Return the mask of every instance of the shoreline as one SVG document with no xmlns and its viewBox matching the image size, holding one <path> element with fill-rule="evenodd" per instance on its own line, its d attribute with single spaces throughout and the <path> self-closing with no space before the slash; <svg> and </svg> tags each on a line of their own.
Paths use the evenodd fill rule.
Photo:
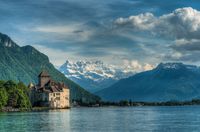
<svg viewBox="0 0 200 132">
<path fill-rule="evenodd" d="M 45 111 L 54 110 L 58 110 L 71 109 L 70 107 L 64 108 L 59 108 L 55 109 L 55 108 L 44 107 L 40 107 L 26 108 L 15 108 L 9 107 L 5 107 L 1 109 L 0 112 L 36 112 Z"/>
<path fill-rule="evenodd" d="M 80 102 L 74 105 L 73 104 L 72 102 L 72 106 L 75 107 L 108 107 L 112 106 L 121 107 L 128 107 L 145 106 L 184 106 L 189 105 L 187 106 L 194 105 L 200 105 L 200 99 L 194 99 L 190 101 L 174 101 L 158 102 L 135 102 L 124 100 L 117 102 L 112 102 L 106 101 L 108 102 L 103 101 L 94 103 L 80 103 Z"/>
<path fill-rule="evenodd" d="M 115 102 L 104 102 L 84 104 L 79 104 L 73 105 L 72 103 L 72 107 L 63 108 L 59 108 L 55 109 L 56 108 L 43 107 L 39 107 L 25 108 L 21 108 L 5 107 L 0 110 L 0 112 L 38 112 L 42 111 L 57 110 L 64 110 L 74 108 L 97 108 L 114 107 L 137 107 L 154 106 L 154 107 L 161 106 L 189 106 L 200 105 L 200 100 L 198 99 L 196 100 L 180 102 L 176 101 L 160 102 L 129 102 L 125 101 Z"/>
</svg>

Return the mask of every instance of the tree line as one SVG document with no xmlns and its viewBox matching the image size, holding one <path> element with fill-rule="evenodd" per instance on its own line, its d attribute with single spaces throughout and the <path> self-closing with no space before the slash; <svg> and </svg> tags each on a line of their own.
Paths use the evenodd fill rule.
<svg viewBox="0 0 200 132">
<path fill-rule="evenodd" d="M 6 107 L 9 107 L 23 109 L 31 109 L 32 106 L 29 97 L 29 92 L 30 92 L 28 88 L 24 83 L 20 82 L 16 83 L 16 82 L 9 80 L 11 81 L 0 81 L 0 110 L 1 110 Z"/>
<path fill-rule="evenodd" d="M 73 100 L 72 103 L 73 106 L 78 106 L 93 107 L 116 106 L 123 106 L 121 107 L 128 106 L 177 106 L 194 105 L 200 105 L 200 99 L 192 99 L 194 100 L 186 101 L 178 101 L 174 100 L 163 102 L 140 102 L 129 100 L 114 101 L 98 101 L 94 102 L 86 103 L 81 100 Z"/>
</svg>

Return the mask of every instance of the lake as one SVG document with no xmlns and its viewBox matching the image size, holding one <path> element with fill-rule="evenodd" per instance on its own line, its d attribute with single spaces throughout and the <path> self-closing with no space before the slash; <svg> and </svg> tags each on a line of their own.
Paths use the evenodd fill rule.
<svg viewBox="0 0 200 132">
<path fill-rule="evenodd" d="M 200 131 L 200 106 L 185 106 L 163 107 L 158 106 L 156 107 L 149 107 L 146 106 L 142 107 L 116 107 L 94 108 L 73 108 L 69 110 L 61 110 L 41 112 L 32 112 L 0 113 L 0 132 L 71 132 L 82 132 L 87 131 L 92 132 L 96 131 L 105 132 L 110 131 L 108 132 L 116 131 L 120 132 L 133 131 L 149 131 L 168 132 L 170 131 L 183 132 Z"/>
</svg>

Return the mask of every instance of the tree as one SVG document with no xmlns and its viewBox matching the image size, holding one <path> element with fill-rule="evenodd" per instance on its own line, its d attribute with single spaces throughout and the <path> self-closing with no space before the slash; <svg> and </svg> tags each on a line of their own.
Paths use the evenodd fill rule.
<svg viewBox="0 0 200 132">
<path fill-rule="evenodd" d="M 21 90 L 23 89 L 18 89 L 18 94 L 17 107 L 20 108 L 31 108 L 31 103 L 27 94 L 26 95 L 26 91 Z"/>
<path fill-rule="evenodd" d="M 4 88 L 0 88 L 0 109 L 1 109 L 7 104 L 8 96 L 6 90 Z"/>
<path fill-rule="evenodd" d="M 11 88 L 11 92 L 12 90 L 12 89 L 16 88 L 16 86 L 17 86 L 15 82 L 11 80 L 8 81 L 4 83 L 4 86 L 8 92 Z"/>
<path fill-rule="evenodd" d="M 5 87 L 5 91 L 2 91 L 2 97 L 1 97 L 3 101 L 2 105 L 1 105 L 2 107 L 6 105 L 7 106 L 18 108 L 31 108 L 31 105 L 30 100 L 28 94 L 29 94 L 29 90 L 22 82 L 16 83 L 12 81 L 9 81 L 5 82 L 2 86 L 3 87 Z M 4 98 L 4 95 L 8 95 L 6 96 Z M 0 88 L 1 86 L 1 82 L 0 83 Z M 6 103 L 3 102 L 5 102 L 6 100 Z M 1 92 L 0 95 L 1 96 Z M 8 94 L 5 94 L 6 93 Z"/>
</svg>

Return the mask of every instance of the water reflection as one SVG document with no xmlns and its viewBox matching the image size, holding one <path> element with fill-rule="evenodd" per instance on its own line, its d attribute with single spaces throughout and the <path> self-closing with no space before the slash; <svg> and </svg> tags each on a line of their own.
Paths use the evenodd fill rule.
<svg viewBox="0 0 200 132">
<path fill-rule="evenodd" d="M 58 110 L 42 112 L 32 112 L 10 113 L 0 113 L 0 132 L 55 132 L 64 132 L 75 131 L 79 132 L 90 131 L 94 132 L 98 131 L 102 132 L 107 131 L 111 132 L 114 131 L 122 132 L 120 131 L 154 131 L 163 132 L 174 131 L 178 132 L 191 131 L 200 131 L 200 106 L 185 106 L 183 107 L 135 107 L 101 108 L 73 108 L 70 110 Z"/>
<path fill-rule="evenodd" d="M 69 121 L 70 111 L 68 110 L 57 110 L 53 111 L 37 112 L 28 112 L 10 113 L 1 113 L 0 116 L 0 128 L 1 132 L 15 131 L 16 132 L 39 132 L 43 131 L 54 132 L 63 132 L 63 130 L 69 130 L 70 126 L 68 125 L 70 124 Z"/>
</svg>

